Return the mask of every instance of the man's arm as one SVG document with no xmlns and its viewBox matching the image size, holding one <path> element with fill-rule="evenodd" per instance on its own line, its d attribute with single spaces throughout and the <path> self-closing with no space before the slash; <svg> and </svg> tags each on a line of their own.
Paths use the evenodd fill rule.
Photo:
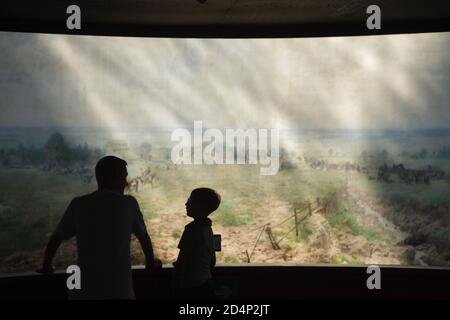
<svg viewBox="0 0 450 320">
<path fill-rule="evenodd" d="M 161 268 L 162 264 L 160 260 L 154 258 L 154 255 L 152 243 L 150 237 L 147 232 L 140 234 L 136 234 L 136 236 L 140 244 L 145 256 L 146 262 L 146 268 L 149 269 L 156 269 Z"/>
<path fill-rule="evenodd" d="M 75 235 L 75 223 L 76 199 L 73 199 L 69 205 L 60 221 L 55 231 L 49 240 L 45 250 L 44 257 L 43 265 L 41 269 L 37 270 L 37 272 L 44 273 L 51 273 L 55 270 L 52 265 L 52 261 L 57 250 L 61 244 L 63 240 L 67 240 Z"/>
<path fill-rule="evenodd" d="M 57 250 L 63 241 L 58 238 L 54 234 L 49 240 L 47 245 L 46 248 L 44 256 L 43 264 L 41 269 L 37 270 L 37 272 L 42 273 L 52 273 L 54 270 L 52 263 L 52 261 Z"/>
<path fill-rule="evenodd" d="M 157 269 L 161 268 L 162 264 L 159 259 L 155 259 L 153 249 L 152 243 L 149 235 L 147 231 L 143 216 L 136 199 L 130 196 L 130 198 L 133 203 L 135 216 L 134 217 L 133 229 L 133 233 L 138 240 L 144 253 L 146 260 L 146 269 Z"/>
</svg>

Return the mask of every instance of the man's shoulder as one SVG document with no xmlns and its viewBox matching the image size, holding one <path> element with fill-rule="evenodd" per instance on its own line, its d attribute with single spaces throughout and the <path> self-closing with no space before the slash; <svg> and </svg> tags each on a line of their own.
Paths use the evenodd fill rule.
<svg viewBox="0 0 450 320">
<path fill-rule="evenodd" d="M 95 192 L 90 192 L 92 193 L 89 193 L 75 197 L 74 197 L 73 201 L 82 201 L 90 198 L 95 195 Z"/>
<path fill-rule="evenodd" d="M 89 193 L 83 195 L 77 196 L 72 199 L 72 203 L 81 203 L 89 201 L 91 201 L 96 198 L 97 195 L 98 197 L 98 192 L 96 191 Z"/>
<path fill-rule="evenodd" d="M 89 199 L 89 197 L 92 195 L 90 194 L 84 194 L 86 195 L 77 196 L 72 199 L 71 204 L 77 204 L 82 203 Z"/>
<path fill-rule="evenodd" d="M 78 200 L 76 201 L 90 200 L 104 197 L 106 195 L 109 197 L 113 197 L 117 199 L 133 203 L 137 203 L 137 202 L 136 198 L 131 195 L 126 195 L 117 193 L 109 192 L 105 193 L 105 192 L 94 191 L 94 192 L 80 196 L 76 197 L 73 201 Z"/>
<path fill-rule="evenodd" d="M 138 202 L 136 198 L 134 196 L 130 195 L 123 195 L 123 197 L 124 201 L 125 201 L 131 204 L 131 205 L 135 205 L 138 206 Z"/>
<path fill-rule="evenodd" d="M 127 201 L 137 202 L 136 198 L 134 196 L 127 194 L 123 194 L 125 195 L 122 195 L 124 199 L 127 199 Z"/>
<path fill-rule="evenodd" d="M 94 191 L 94 192 L 79 196 L 73 198 L 71 202 L 75 205 L 84 203 L 95 202 L 104 199 L 104 195 L 98 192 Z M 113 193 L 110 194 L 117 200 L 126 202 L 132 205 L 138 204 L 137 203 L 137 201 L 133 196 L 129 195 L 111 194 Z"/>
</svg>

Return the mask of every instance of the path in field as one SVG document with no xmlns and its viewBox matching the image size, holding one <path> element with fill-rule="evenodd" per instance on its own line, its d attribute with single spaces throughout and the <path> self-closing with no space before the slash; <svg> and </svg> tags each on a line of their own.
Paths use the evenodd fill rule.
<svg viewBox="0 0 450 320">
<path fill-rule="evenodd" d="M 397 224 L 388 218 L 389 214 L 384 214 L 376 209 L 380 207 L 374 207 L 368 199 L 369 198 L 359 195 L 356 201 L 357 205 L 361 208 L 363 212 L 361 218 L 362 222 L 366 225 L 370 227 L 374 226 L 382 230 L 394 238 L 391 242 L 389 249 L 389 254 L 398 256 L 398 263 L 394 264 L 405 264 L 404 257 L 407 252 L 409 252 L 413 255 L 411 259 L 415 265 L 420 265 L 424 266 L 428 264 L 424 260 L 427 255 L 425 251 L 421 250 L 417 247 L 414 248 L 405 244 L 405 240 L 411 236 L 404 226 Z M 398 221 L 402 221 L 402 219 L 397 219 Z M 379 263 L 378 261 L 373 263 Z M 351 194 L 356 194 L 352 192 Z"/>
<path fill-rule="evenodd" d="M 401 231 L 399 227 L 386 218 L 383 214 L 375 210 L 367 203 L 363 199 L 359 199 L 355 202 L 361 209 L 359 220 L 363 227 L 375 230 L 385 235 L 390 240 L 380 241 L 372 241 L 370 244 L 371 251 L 366 263 L 373 264 L 391 264 L 400 265 L 405 263 L 403 257 L 404 254 L 407 249 L 403 242 L 409 235 L 408 233 Z"/>
</svg>

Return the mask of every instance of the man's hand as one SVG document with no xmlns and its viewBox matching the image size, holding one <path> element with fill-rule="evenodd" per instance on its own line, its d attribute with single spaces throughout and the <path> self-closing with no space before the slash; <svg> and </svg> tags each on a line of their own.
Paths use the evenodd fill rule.
<svg viewBox="0 0 450 320">
<path fill-rule="evenodd" d="M 146 261 L 146 269 L 149 270 L 158 270 L 162 268 L 162 264 L 161 260 L 154 258 L 156 259 L 154 259 L 150 261 Z"/>
<path fill-rule="evenodd" d="M 41 269 L 36 270 L 36 272 L 43 274 L 49 274 L 53 273 L 55 269 L 54 268 L 51 264 L 44 264 Z"/>
<path fill-rule="evenodd" d="M 52 236 L 49 240 L 49 241 L 46 247 L 44 255 L 43 265 L 41 269 L 37 270 L 38 273 L 47 274 L 53 273 L 54 272 L 54 268 L 52 264 L 52 261 L 55 254 L 62 241 L 58 237 L 54 236 Z"/>
</svg>

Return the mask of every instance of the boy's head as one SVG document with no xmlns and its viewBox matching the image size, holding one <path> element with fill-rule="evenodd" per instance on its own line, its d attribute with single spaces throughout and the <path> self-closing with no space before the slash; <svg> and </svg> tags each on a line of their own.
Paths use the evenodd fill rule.
<svg viewBox="0 0 450 320">
<path fill-rule="evenodd" d="M 127 162 L 124 160 L 114 156 L 105 156 L 99 160 L 95 168 L 95 173 L 98 186 L 98 189 L 105 189 L 115 191 L 120 193 L 124 193 L 124 190 L 127 184 Z"/>
<path fill-rule="evenodd" d="M 221 201 L 221 197 L 215 190 L 208 188 L 197 188 L 192 191 L 186 203 L 186 211 L 188 216 L 195 218 L 204 218 L 216 210 L 219 206 Z"/>
</svg>

